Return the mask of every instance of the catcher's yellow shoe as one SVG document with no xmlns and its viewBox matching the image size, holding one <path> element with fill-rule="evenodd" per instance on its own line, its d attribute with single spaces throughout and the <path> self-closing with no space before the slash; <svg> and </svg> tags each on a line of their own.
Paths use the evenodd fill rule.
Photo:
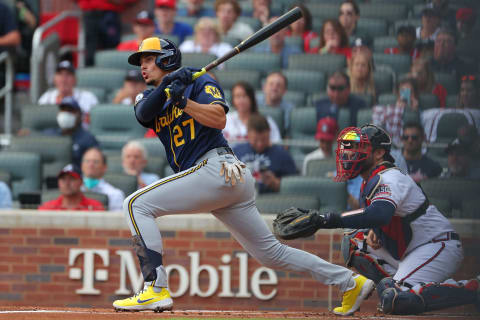
<svg viewBox="0 0 480 320">
<path fill-rule="evenodd" d="M 160 312 L 168 310 L 172 310 L 173 306 L 173 301 L 167 288 L 161 288 L 160 292 L 156 292 L 153 286 L 149 285 L 145 285 L 144 289 L 139 292 L 132 297 L 121 300 L 117 300 L 113 302 L 113 306 L 116 311 L 136 311 L 151 310 L 156 312 Z"/>
<path fill-rule="evenodd" d="M 358 276 L 354 276 L 355 287 L 351 289 L 344 292 L 341 307 L 334 308 L 333 313 L 337 315 L 341 315 L 346 316 L 351 315 L 360 308 L 361 303 L 370 296 L 374 289 L 374 282 L 361 275 L 356 275 Z"/>
</svg>

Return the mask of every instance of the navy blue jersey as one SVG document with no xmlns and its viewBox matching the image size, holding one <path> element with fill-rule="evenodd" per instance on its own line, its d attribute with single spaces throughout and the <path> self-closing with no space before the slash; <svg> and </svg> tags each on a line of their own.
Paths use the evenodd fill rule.
<svg viewBox="0 0 480 320">
<path fill-rule="evenodd" d="M 164 106 L 150 123 L 144 123 L 140 122 L 144 127 L 152 128 L 164 146 L 166 151 L 167 159 L 174 172 L 182 171 L 193 166 L 198 158 L 210 150 L 219 147 L 228 147 L 228 143 L 223 136 L 222 131 L 218 129 L 207 127 L 199 123 L 188 114 L 170 103 L 172 102 L 168 99 Z M 215 80 L 207 74 L 196 79 L 193 83 L 186 88 L 185 93 L 186 97 L 200 104 L 219 104 L 224 106 L 226 112 L 229 110 L 225 101 L 223 91 Z M 148 95 L 154 90 L 148 89 L 143 94 L 142 99 L 148 99 Z"/>
</svg>

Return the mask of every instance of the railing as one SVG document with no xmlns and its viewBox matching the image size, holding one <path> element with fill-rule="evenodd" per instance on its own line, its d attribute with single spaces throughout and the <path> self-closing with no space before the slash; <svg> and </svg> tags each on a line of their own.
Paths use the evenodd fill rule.
<svg viewBox="0 0 480 320">
<path fill-rule="evenodd" d="M 5 86 L 0 89 L 0 98 L 5 97 L 4 120 L 4 133 L 0 137 L 0 145 L 8 145 L 10 139 L 12 128 L 11 129 L 12 117 L 13 93 L 14 69 L 14 65 L 12 57 L 8 51 L 5 51 L 0 54 L 0 65 L 5 64 L 6 66 L 5 71 Z"/>
<path fill-rule="evenodd" d="M 32 103 L 36 103 L 44 90 L 47 89 L 47 76 L 52 74 L 54 71 L 46 68 L 54 68 L 54 67 L 58 61 L 59 52 L 70 50 L 78 52 L 78 67 L 83 67 L 85 64 L 85 51 L 86 45 L 85 34 L 81 11 L 64 11 L 35 30 L 32 42 L 31 71 L 31 81 L 30 96 Z M 76 47 L 72 46 L 65 46 L 61 48 L 56 47 L 53 43 L 49 43 L 46 41 L 49 37 L 43 39 L 45 32 L 53 26 L 70 17 L 78 17 L 79 23 L 78 43 Z M 53 57 L 54 61 L 50 58 Z"/>
</svg>

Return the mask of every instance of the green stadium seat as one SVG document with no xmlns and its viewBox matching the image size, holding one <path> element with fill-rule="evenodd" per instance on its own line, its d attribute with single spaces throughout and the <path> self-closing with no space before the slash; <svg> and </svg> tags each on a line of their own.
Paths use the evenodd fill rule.
<svg viewBox="0 0 480 320">
<path fill-rule="evenodd" d="M 457 136 L 458 129 L 463 126 L 468 124 L 468 121 L 464 114 L 458 113 L 447 113 L 442 115 L 442 117 L 438 120 L 437 129 L 437 140 L 442 141 L 450 141 L 456 138 Z"/>
<path fill-rule="evenodd" d="M 384 53 L 385 49 L 393 47 L 397 47 L 398 43 L 396 37 L 392 36 L 383 36 L 379 37 L 375 37 L 373 41 L 374 52 L 380 53 Z"/>
<path fill-rule="evenodd" d="M 458 97 L 457 95 L 449 94 L 446 99 L 446 108 L 455 108 L 457 107 Z"/>
<path fill-rule="evenodd" d="M 225 62 L 227 70 L 253 70 L 262 72 L 265 75 L 273 71 L 281 69 L 281 59 L 280 55 L 276 54 L 261 53 L 253 52 L 245 52 L 240 54 Z"/>
<path fill-rule="evenodd" d="M 380 53 L 374 53 L 373 56 L 374 62 L 376 66 L 383 65 L 387 65 L 391 67 L 395 71 L 397 75 L 407 73 L 409 72 L 411 64 L 411 57 L 408 55 L 398 55 L 400 54 L 395 55 Z"/>
<path fill-rule="evenodd" d="M 295 139 L 304 138 L 312 138 L 315 136 L 317 120 L 316 122 L 316 109 L 313 107 L 306 107 L 304 108 L 297 109 L 290 115 L 290 137 Z"/>
<path fill-rule="evenodd" d="M 388 32 L 387 23 L 384 19 L 372 18 L 364 18 L 362 13 L 362 17 L 357 22 L 356 34 L 360 36 L 364 35 L 372 38 L 380 36 L 385 36 Z"/>
<path fill-rule="evenodd" d="M 340 108 L 337 121 L 338 125 L 340 131 L 344 129 L 345 128 L 350 126 L 350 110 L 346 108 Z"/>
<path fill-rule="evenodd" d="M 320 204 L 315 196 L 297 195 L 273 194 L 261 194 L 256 197 L 256 206 L 260 213 L 265 214 L 271 213 L 272 214 L 277 214 L 291 207 L 298 207 L 312 209 L 320 209 Z"/>
<path fill-rule="evenodd" d="M 461 216 L 455 216 L 454 218 L 478 219 L 480 215 L 478 203 L 478 199 L 473 198 L 475 199 L 465 199 L 465 200 L 462 205 L 462 209 L 460 215 Z"/>
<path fill-rule="evenodd" d="M 435 78 L 436 82 L 442 84 L 440 85 L 444 86 L 447 91 L 449 95 L 458 93 L 458 87 L 457 80 L 454 74 L 442 73 L 437 72 L 436 74 L 435 72 Z"/>
<path fill-rule="evenodd" d="M 363 100 L 365 103 L 367 107 L 371 107 L 373 103 L 373 99 L 372 95 L 368 94 L 352 94 L 359 98 Z"/>
<path fill-rule="evenodd" d="M 30 152 L 20 152 L 2 151 L 0 154 L 0 170 L 10 173 L 11 179 L 11 187 L 13 200 L 17 199 L 19 194 L 25 192 L 33 192 L 41 190 L 41 178 L 42 174 L 41 159 L 41 155 Z"/>
<path fill-rule="evenodd" d="M 446 198 L 430 197 L 429 198 L 430 204 L 434 205 L 444 216 L 448 218 L 452 218 L 452 209 L 450 201 Z"/>
<path fill-rule="evenodd" d="M 126 72 L 125 70 L 117 70 L 105 68 L 92 67 L 88 68 L 76 69 L 77 87 L 96 87 L 105 89 L 107 91 L 113 90 L 122 87 Z"/>
<path fill-rule="evenodd" d="M 419 106 L 421 110 L 429 109 L 434 108 L 440 108 L 440 104 L 437 96 L 433 94 L 420 94 L 419 101 Z"/>
<path fill-rule="evenodd" d="M 119 136 L 130 138 L 140 138 L 144 136 L 146 130 L 140 125 L 139 125 L 135 117 L 133 108 L 129 106 L 117 104 L 101 104 L 91 109 L 90 114 L 90 132 L 96 136 L 102 135 Z"/>
<path fill-rule="evenodd" d="M 241 16 L 237 18 L 239 22 L 245 23 L 248 25 L 255 31 L 259 30 L 262 26 L 262 24 L 260 20 L 256 18 L 253 17 Z"/>
<path fill-rule="evenodd" d="M 137 180 L 136 176 L 134 176 L 123 174 L 112 173 L 108 173 L 104 175 L 104 177 L 105 181 L 109 183 L 115 187 L 123 191 L 126 197 L 128 196 L 137 190 L 138 190 Z"/>
<path fill-rule="evenodd" d="M 134 51 L 121 51 L 114 49 L 110 50 L 103 50 L 95 52 L 95 67 L 102 68 L 109 68 L 119 70 L 126 70 L 137 69 L 140 67 L 131 65 L 128 62 L 128 58 Z"/>
<path fill-rule="evenodd" d="M 310 93 L 315 92 L 324 91 L 326 86 L 326 82 L 325 75 L 322 73 L 317 71 L 297 70 L 293 70 L 284 70 L 283 73 L 286 77 L 288 81 L 288 90 L 302 91 L 306 93 Z"/>
<path fill-rule="evenodd" d="M 378 99 L 378 104 L 382 106 L 393 105 L 395 105 L 397 98 L 397 97 L 395 94 L 391 93 L 389 94 L 381 94 Z"/>
<path fill-rule="evenodd" d="M 292 70 L 296 69 L 300 70 L 315 71 L 321 71 L 328 74 L 327 75 L 339 70 L 343 70 L 346 66 L 346 61 L 344 55 L 332 55 L 328 54 L 324 55 L 300 54 L 294 54 L 289 57 L 288 69 Z"/>
<path fill-rule="evenodd" d="M 407 18 L 408 12 L 408 8 L 406 5 L 402 4 L 385 3 L 381 5 L 375 4 L 359 4 L 361 15 L 364 18 L 371 18 L 384 19 L 391 23 L 395 21 Z"/>
<path fill-rule="evenodd" d="M 374 72 L 374 80 L 377 97 L 382 94 L 392 94 L 395 81 L 395 73 L 391 67 L 383 65 L 379 65 Z"/>
<path fill-rule="evenodd" d="M 190 67 L 198 68 L 202 68 L 217 58 L 216 56 L 212 54 L 196 53 L 182 53 L 182 65 Z M 215 73 L 218 71 L 214 71 Z"/>
<path fill-rule="evenodd" d="M 56 177 L 59 171 L 66 165 L 72 162 L 72 142 L 70 136 L 42 136 L 28 135 L 30 136 L 18 137 L 12 137 L 10 148 L 9 150 L 15 152 L 31 152 L 41 156 L 42 173 L 43 177 Z"/>
<path fill-rule="evenodd" d="M 58 126 L 56 118 L 58 111 L 58 105 L 25 105 L 20 108 L 21 118 L 21 127 L 29 129 L 30 131 L 39 133 L 46 129 L 51 128 L 57 128 Z"/>
<path fill-rule="evenodd" d="M 269 116 L 274 120 L 278 127 L 281 133 L 283 133 L 285 129 L 284 126 L 284 112 L 281 108 L 277 108 L 265 106 L 259 106 L 258 108 L 260 113 L 265 116 Z"/>
<path fill-rule="evenodd" d="M 165 159 L 166 161 L 166 155 L 165 150 L 163 146 L 160 141 L 156 138 L 143 138 L 139 139 L 135 139 L 144 146 L 148 152 L 150 158 L 153 157 L 161 157 Z"/>
<path fill-rule="evenodd" d="M 307 165 L 306 176 L 311 177 L 315 177 L 326 178 L 335 173 L 336 169 L 336 164 L 335 159 L 323 159 L 319 160 L 313 160 L 308 162 Z"/>
<path fill-rule="evenodd" d="M 285 94 L 284 97 L 285 100 L 291 102 L 296 108 L 300 107 L 304 107 L 306 104 L 306 95 L 304 92 L 300 91 L 294 91 L 289 89 Z"/>
<path fill-rule="evenodd" d="M 357 116 L 357 122 L 358 126 L 361 126 L 370 123 L 372 123 L 372 108 L 369 107 L 369 108 L 362 109 L 358 111 Z"/>
<path fill-rule="evenodd" d="M 222 89 L 226 89 L 231 90 L 236 83 L 240 81 L 245 81 L 249 83 L 253 88 L 260 88 L 260 72 L 253 70 L 219 70 L 215 71 L 215 75 Z"/>
<path fill-rule="evenodd" d="M 319 18 L 322 19 L 334 18 L 338 18 L 339 8 L 339 4 L 335 3 L 319 3 L 310 1 L 306 4 L 312 16 L 313 20 L 315 20 Z"/>
<path fill-rule="evenodd" d="M 427 179 L 421 182 L 422 188 L 429 198 L 449 199 L 452 209 L 462 209 L 462 204 L 471 199 L 475 199 L 480 189 L 480 180 L 473 180 L 457 178 L 442 179 L 440 178 L 434 178 L 430 179 Z"/>
<path fill-rule="evenodd" d="M 321 178 L 313 176 L 288 176 L 281 179 L 280 193 L 286 195 L 311 195 L 317 197 L 320 203 L 321 209 L 327 209 L 334 210 L 337 212 L 341 212 L 345 211 L 347 203 L 347 196 L 346 183 L 339 183 L 327 178 Z"/>
</svg>

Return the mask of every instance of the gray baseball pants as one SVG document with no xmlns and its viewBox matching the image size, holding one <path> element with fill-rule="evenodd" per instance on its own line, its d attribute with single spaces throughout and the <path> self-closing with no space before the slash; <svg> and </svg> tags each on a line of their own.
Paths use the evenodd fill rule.
<svg viewBox="0 0 480 320">
<path fill-rule="evenodd" d="M 344 267 L 330 263 L 310 253 L 290 247 L 279 242 L 272 233 L 260 215 L 255 205 L 255 193 L 254 180 L 249 170 L 245 168 L 244 175 L 245 183 L 238 183 L 234 186 L 224 181 L 224 177 L 219 175 L 222 162 L 234 163 L 238 159 L 232 154 L 219 154 L 218 149 L 213 149 L 200 158 L 195 166 L 191 168 L 160 180 L 135 192 L 125 199 L 123 209 L 133 236 L 140 236 L 148 249 L 162 255 L 163 250 L 162 237 L 154 219 L 164 215 L 188 213 L 201 213 L 210 212 L 225 225 L 232 235 L 243 247 L 248 253 L 266 267 L 298 272 L 308 272 L 317 280 L 327 285 L 331 284 L 338 285 L 341 291 L 345 291 L 352 279 L 352 271 Z M 166 271 L 163 265 L 158 265 L 156 269 L 157 278 L 154 285 L 160 287 L 168 287 Z"/>
</svg>

